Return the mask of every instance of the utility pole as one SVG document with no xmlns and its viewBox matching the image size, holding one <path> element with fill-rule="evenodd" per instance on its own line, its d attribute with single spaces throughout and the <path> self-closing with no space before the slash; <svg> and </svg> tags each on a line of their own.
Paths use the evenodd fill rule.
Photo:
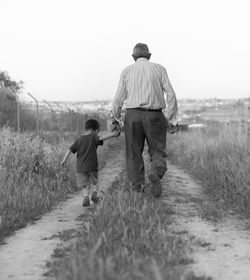
<svg viewBox="0 0 250 280">
<path fill-rule="evenodd" d="M 38 100 L 28 92 L 27 93 L 36 103 L 36 126 L 37 136 L 39 132 L 39 109 Z"/>
</svg>

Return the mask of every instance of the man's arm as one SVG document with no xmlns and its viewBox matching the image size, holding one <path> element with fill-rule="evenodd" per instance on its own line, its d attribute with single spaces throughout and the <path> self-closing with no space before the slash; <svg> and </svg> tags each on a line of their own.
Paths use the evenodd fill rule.
<svg viewBox="0 0 250 280">
<path fill-rule="evenodd" d="M 117 90 L 113 101 L 112 112 L 115 119 L 119 119 L 121 115 L 121 109 L 125 100 L 127 97 L 127 91 L 124 79 L 125 74 L 125 70 L 123 70 L 120 76 L 120 78 Z"/>
<path fill-rule="evenodd" d="M 164 68 L 163 72 L 162 81 L 162 85 L 163 89 L 166 94 L 167 104 L 169 113 L 168 118 L 169 122 L 173 124 L 175 126 L 177 123 L 177 119 L 176 121 L 178 111 L 178 107 L 177 102 L 176 95 L 169 80 L 166 69 Z"/>
</svg>

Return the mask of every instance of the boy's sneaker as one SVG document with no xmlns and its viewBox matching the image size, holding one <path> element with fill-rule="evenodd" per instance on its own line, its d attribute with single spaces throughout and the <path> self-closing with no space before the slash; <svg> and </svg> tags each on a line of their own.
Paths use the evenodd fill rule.
<svg viewBox="0 0 250 280">
<path fill-rule="evenodd" d="M 99 198 L 97 194 L 97 191 L 93 191 L 91 197 L 91 199 L 95 205 L 96 204 L 99 202 Z"/>
<path fill-rule="evenodd" d="M 84 207 L 90 206 L 90 201 L 89 196 L 84 196 L 84 197 L 82 205 Z"/>
<path fill-rule="evenodd" d="M 151 174 L 149 175 L 149 179 L 150 181 L 152 186 L 151 187 L 151 191 L 152 195 L 156 198 L 160 197 L 162 192 L 162 188 L 161 183 L 159 177 L 155 174 Z"/>
</svg>

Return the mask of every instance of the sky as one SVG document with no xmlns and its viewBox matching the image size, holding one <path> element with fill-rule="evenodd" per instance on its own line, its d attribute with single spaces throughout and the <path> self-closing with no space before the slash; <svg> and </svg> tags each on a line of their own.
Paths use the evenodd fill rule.
<svg viewBox="0 0 250 280">
<path fill-rule="evenodd" d="M 120 74 L 123 69 L 134 62 L 131 55 L 134 45 L 139 42 L 148 44 L 151 54 L 151 61 L 161 64 L 166 68 L 172 85 L 178 98 L 233 98 L 250 97 L 250 38 L 249 34 L 250 20 L 249 12 L 250 8 L 250 0 L 155 0 L 151 1 L 143 0 L 36 0 L 0 0 L 0 70 L 7 71 L 14 80 L 24 80 L 23 96 L 28 92 L 40 99 L 66 101 L 86 101 L 108 99 L 113 99 L 118 83 Z"/>
</svg>

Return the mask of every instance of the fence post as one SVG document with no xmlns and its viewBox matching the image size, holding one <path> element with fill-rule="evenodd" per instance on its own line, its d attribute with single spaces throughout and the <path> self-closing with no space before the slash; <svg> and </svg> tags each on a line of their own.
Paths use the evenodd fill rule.
<svg viewBox="0 0 250 280">
<path fill-rule="evenodd" d="M 50 107 L 51 113 L 51 132 L 53 129 L 53 115 L 54 111 L 52 105 L 44 99 L 43 98 L 43 102 L 44 102 Z"/>
<path fill-rule="evenodd" d="M 73 115 L 72 114 L 73 110 L 70 109 L 67 105 L 68 104 L 63 103 L 65 104 L 63 104 L 68 111 L 70 120 L 70 133 L 72 138 L 73 134 L 73 124 L 74 126 L 73 121 Z"/>
<path fill-rule="evenodd" d="M 28 92 L 27 93 L 34 101 L 35 99 L 36 105 L 36 126 L 37 136 L 39 132 L 39 113 L 38 100 Z"/>
<path fill-rule="evenodd" d="M 18 95 L 8 88 L 6 86 L 6 88 L 10 94 L 16 98 L 17 106 L 17 132 L 19 136 L 20 133 L 20 103 Z"/>
<path fill-rule="evenodd" d="M 64 113 L 63 115 L 64 111 L 64 108 L 60 105 L 61 104 L 55 101 L 52 103 L 56 104 L 56 105 L 61 111 L 59 123 L 58 129 L 60 130 L 58 131 L 62 131 L 60 127 L 60 120 L 62 119 L 63 121 Z"/>
<path fill-rule="evenodd" d="M 78 134 L 80 130 L 80 126 L 79 121 L 80 123 L 79 116 L 81 115 L 80 110 L 76 105 L 72 104 L 73 107 L 76 108 L 77 112 L 77 128 L 76 129 Z"/>
</svg>

